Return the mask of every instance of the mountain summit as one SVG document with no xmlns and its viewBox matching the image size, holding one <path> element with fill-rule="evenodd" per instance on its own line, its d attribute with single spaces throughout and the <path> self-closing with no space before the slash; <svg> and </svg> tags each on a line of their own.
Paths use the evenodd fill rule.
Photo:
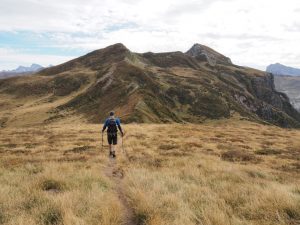
<svg viewBox="0 0 300 225">
<path fill-rule="evenodd" d="M 232 64 L 231 59 L 206 46 L 197 43 L 193 45 L 192 48 L 187 51 L 186 54 L 196 58 L 196 59 L 206 61 L 211 65 L 213 66 L 217 64 L 216 63 L 228 64 Z"/>
<path fill-rule="evenodd" d="M 59 73 L 70 71 L 75 69 L 79 69 L 86 68 L 96 71 L 101 68 L 105 65 L 112 63 L 120 62 L 120 61 L 124 60 L 126 56 L 130 55 L 130 51 L 122 44 L 121 43 L 117 43 L 117 44 L 112 45 L 102 49 L 93 51 L 85 55 L 60 65 L 47 68 L 42 71 L 43 74 L 48 75 L 55 75 Z"/>
<path fill-rule="evenodd" d="M 273 75 L 265 72 L 232 64 L 229 58 L 206 46 L 196 44 L 186 53 L 179 52 L 151 53 L 134 53 L 119 43 L 90 53 L 60 65 L 45 69 L 34 75 L 0 80 L 0 95 L 7 103 L 0 104 L 0 116 L 4 125 L 15 124 L 25 125 L 35 123 L 53 123 L 65 120 L 99 122 L 103 120 L 111 110 L 115 110 L 124 122 L 153 122 L 157 123 L 174 122 L 186 122 L 199 123 L 207 119 L 215 119 L 228 118 L 235 116 L 260 122 L 274 124 L 285 127 L 300 127 L 300 114 L 294 109 L 285 95 L 276 91 L 274 87 Z M 10 116 L 10 111 L 17 109 L 18 115 Z M 34 112 L 35 118 L 31 117 Z M 22 102 L 21 106 L 18 102 Z"/>
</svg>

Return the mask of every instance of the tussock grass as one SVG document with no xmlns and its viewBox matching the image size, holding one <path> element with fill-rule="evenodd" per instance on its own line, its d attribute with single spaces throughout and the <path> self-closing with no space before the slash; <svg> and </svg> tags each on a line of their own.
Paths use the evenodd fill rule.
<svg viewBox="0 0 300 225">
<path fill-rule="evenodd" d="M 101 165 L 93 164 L 88 167 L 84 163 L 78 162 L 66 163 L 44 162 L 37 165 L 31 165 L 27 163 L 24 167 L 20 166 L 11 169 L 1 168 L 0 171 L 0 194 L 1 192 L 0 201 L 5 203 L 1 209 L 4 224 L 16 224 L 17 220 L 21 224 L 74 224 L 119 224 L 122 219 L 122 206 L 112 190 L 112 184 L 101 172 Z"/>
<path fill-rule="evenodd" d="M 40 181 L 39 186 L 41 189 L 41 190 L 45 191 L 49 191 L 58 192 L 63 191 L 65 188 L 65 183 L 63 181 L 59 181 L 47 178 Z"/>
<path fill-rule="evenodd" d="M 107 150 L 101 152 L 101 137 L 99 125 L 85 124 L 58 124 L 41 127 L 6 128 L 0 130 L 0 224 L 11 225 L 46 225 L 51 224 L 62 225 L 87 225 L 92 224 L 115 225 L 126 224 L 126 207 L 132 209 L 138 224 L 153 225 L 192 225 L 196 224 L 207 225 L 295 225 L 300 223 L 300 164 L 299 160 L 300 130 L 287 130 L 271 126 L 265 126 L 245 121 L 223 120 L 196 125 L 168 124 L 164 125 L 148 124 L 132 124 L 124 126 L 126 134 L 124 138 L 125 150 L 124 155 L 119 145 L 116 164 L 112 171 L 112 177 L 108 177 L 105 172 L 109 164 Z M 128 205 L 124 203 L 124 199 L 128 200 Z"/>
<path fill-rule="evenodd" d="M 61 210 L 58 206 L 52 205 L 46 205 L 48 206 L 44 207 L 43 211 L 42 211 L 39 213 L 38 222 L 45 225 L 56 225 L 63 224 L 63 216 Z"/>
<path fill-rule="evenodd" d="M 299 175 L 296 168 L 297 158 L 290 158 L 292 146 L 298 145 L 299 131 L 289 131 L 270 126 L 265 126 L 246 122 L 234 123 L 214 123 L 197 126 L 185 125 L 154 125 L 134 126 L 135 132 L 146 132 L 148 137 L 143 143 L 139 151 L 135 151 L 138 142 L 134 137 L 128 135 L 127 144 L 127 149 L 130 155 L 134 155 L 134 163 L 128 164 L 127 172 L 125 176 L 127 195 L 141 224 L 161 225 L 176 224 L 234 225 L 247 224 L 255 225 L 268 224 L 299 224 L 300 203 L 299 190 Z M 162 140 L 158 137 L 162 128 L 168 135 L 163 136 L 164 140 L 157 143 L 156 140 Z M 172 152 L 185 152 L 186 154 L 178 156 Z M 284 170 L 279 166 L 289 165 Z M 273 148 L 265 148 L 266 144 Z M 154 146 L 158 146 L 156 152 Z M 280 149 L 280 153 L 274 150 Z M 270 139 L 268 144 L 266 138 Z M 143 146 L 153 146 L 148 148 Z"/>
</svg>

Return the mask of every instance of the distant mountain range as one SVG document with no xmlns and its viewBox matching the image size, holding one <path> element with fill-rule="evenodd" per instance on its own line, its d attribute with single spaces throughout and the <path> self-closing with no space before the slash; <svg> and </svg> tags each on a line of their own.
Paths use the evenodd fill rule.
<svg viewBox="0 0 300 225">
<path fill-rule="evenodd" d="M 300 76 L 300 69 L 287 66 L 283 65 L 279 63 L 275 63 L 277 64 L 271 64 L 268 66 L 267 67 L 266 71 L 275 75 L 283 75 L 296 76 Z"/>
<path fill-rule="evenodd" d="M 294 107 L 296 109 L 300 112 L 300 76 L 292 76 L 276 75 L 278 76 L 274 76 L 275 86 L 276 90 L 285 93 L 289 98 L 291 103 Z"/>
<path fill-rule="evenodd" d="M 22 75 L 26 75 L 41 71 L 41 70 L 45 68 L 45 67 L 42 66 L 37 64 L 32 64 L 30 67 L 20 66 L 17 68 L 13 70 L 8 70 L 6 71 L 4 70 L 0 72 L 0 80 L 1 78 L 5 78 L 12 77 Z"/>
<path fill-rule="evenodd" d="M 287 66 L 277 63 L 275 64 L 271 64 L 267 67 L 266 72 L 272 73 L 274 75 L 274 81 L 276 90 L 278 91 L 286 94 L 290 100 L 291 104 L 295 107 L 294 108 L 300 112 L 300 69 Z"/>
</svg>

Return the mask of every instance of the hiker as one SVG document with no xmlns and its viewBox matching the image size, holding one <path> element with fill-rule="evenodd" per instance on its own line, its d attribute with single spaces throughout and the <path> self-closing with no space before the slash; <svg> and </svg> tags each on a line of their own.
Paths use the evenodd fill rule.
<svg viewBox="0 0 300 225">
<path fill-rule="evenodd" d="M 104 124 L 102 131 L 102 135 L 106 128 L 108 128 L 107 131 L 107 137 L 109 145 L 109 156 L 110 156 L 114 158 L 116 157 L 115 150 L 115 145 L 117 145 L 117 136 L 118 128 L 122 136 L 122 138 L 124 134 L 121 127 L 120 123 L 120 119 L 115 117 L 114 114 L 115 114 L 112 110 L 109 114 L 109 118 L 107 118 Z"/>
</svg>

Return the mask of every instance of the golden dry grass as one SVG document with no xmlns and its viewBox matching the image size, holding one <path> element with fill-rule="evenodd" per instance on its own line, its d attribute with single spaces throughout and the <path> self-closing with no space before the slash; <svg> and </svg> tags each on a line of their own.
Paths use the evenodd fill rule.
<svg viewBox="0 0 300 225">
<path fill-rule="evenodd" d="M 190 125 L 170 124 L 166 125 L 146 124 L 137 124 L 125 125 L 126 135 L 124 139 L 125 153 L 119 147 L 117 160 L 113 165 L 107 156 L 107 151 L 101 151 L 101 125 L 81 124 L 59 124 L 40 127 L 6 128 L 0 130 L 0 224 L 27 224 L 134 224 L 161 225 L 191 224 L 216 225 L 243 225 L 278 224 L 295 225 L 300 223 L 300 131 L 283 129 L 272 126 L 266 126 L 245 121 L 225 120 L 223 121 L 213 121 L 199 125 Z M 128 219 L 128 213 L 134 213 L 135 220 Z"/>
</svg>

